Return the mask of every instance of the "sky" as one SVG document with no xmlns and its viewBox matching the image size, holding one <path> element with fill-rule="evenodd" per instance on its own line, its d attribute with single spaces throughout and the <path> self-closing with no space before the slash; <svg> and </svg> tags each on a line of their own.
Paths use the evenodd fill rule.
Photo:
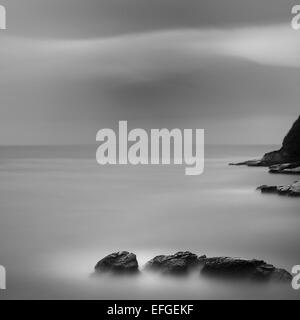
<svg viewBox="0 0 300 320">
<path fill-rule="evenodd" d="M 97 130 L 108 127 L 117 129 L 119 120 L 127 120 L 129 128 L 196 128 L 205 129 L 206 144 L 279 144 L 289 128 L 300 113 L 299 83 L 300 79 L 300 32 L 291 28 L 291 8 L 298 2 L 293 0 L 84 0 L 0 0 L 7 10 L 7 30 L 0 30 L 0 145 L 90 144 L 95 143 Z"/>
</svg>

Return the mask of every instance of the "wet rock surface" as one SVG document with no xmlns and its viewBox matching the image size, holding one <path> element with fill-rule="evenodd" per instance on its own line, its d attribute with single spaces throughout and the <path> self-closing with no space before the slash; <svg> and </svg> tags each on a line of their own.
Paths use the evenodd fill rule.
<svg viewBox="0 0 300 320">
<path fill-rule="evenodd" d="M 178 252 L 173 255 L 160 255 L 155 257 L 149 261 L 147 263 L 145 267 L 146 270 L 156 271 L 165 274 L 186 274 L 189 270 L 191 268 L 197 265 L 198 259 L 197 255 L 187 251 L 185 252 Z"/>
<path fill-rule="evenodd" d="M 136 255 L 127 251 L 119 251 L 121 252 L 116 252 L 108 255 L 102 259 L 96 264 L 95 269 L 96 273 L 111 272 L 117 274 L 122 274 L 137 273 L 138 271 L 138 263 L 136 257 Z"/>
<path fill-rule="evenodd" d="M 273 193 L 281 195 L 285 195 L 293 197 L 299 197 L 300 195 L 300 181 L 296 181 L 290 185 L 275 186 L 263 185 L 258 187 L 257 190 L 259 190 L 263 193 Z"/>
<path fill-rule="evenodd" d="M 253 259 L 249 260 L 240 258 L 222 257 L 208 257 L 205 255 L 199 256 L 188 251 L 181 251 L 171 255 L 159 255 L 147 262 L 144 269 L 147 271 L 152 271 L 157 272 L 163 275 L 175 275 L 173 276 L 187 275 L 190 271 L 194 270 L 204 276 L 227 279 L 266 281 L 272 281 L 289 282 L 293 279 L 290 273 L 283 269 L 277 268 L 269 264 L 262 260 Z M 114 274 L 130 274 L 138 272 L 138 263 L 135 254 L 124 251 L 110 254 L 99 261 L 95 267 L 96 273 L 111 272 Z"/>
<path fill-rule="evenodd" d="M 214 277 L 220 277 L 240 279 L 245 279 L 261 281 L 272 280 L 277 281 L 288 282 L 292 280 L 292 275 L 285 270 L 276 268 L 273 265 L 269 264 L 262 260 L 255 260 L 257 259 L 248 260 L 239 258 L 221 257 L 214 257 L 205 259 L 203 269 L 202 267 L 201 274 Z"/>
</svg>

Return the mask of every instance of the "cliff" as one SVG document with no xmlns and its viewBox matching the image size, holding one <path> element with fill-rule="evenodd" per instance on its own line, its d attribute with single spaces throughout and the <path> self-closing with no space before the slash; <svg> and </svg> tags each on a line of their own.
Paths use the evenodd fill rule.
<svg viewBox="0 0 300 320">
<path fill-rule="evenodd" d="M 267 153 L 259 160 L 249 160 L 244 162 L 238 163 L 233 163 L 230 165 L 237 165 L 260 166 L 270 166 L 278 164 L 289 163 L 300 161 L 300 115 L 283 140 L 282 147 L 278 150 Z"/>
</svg>

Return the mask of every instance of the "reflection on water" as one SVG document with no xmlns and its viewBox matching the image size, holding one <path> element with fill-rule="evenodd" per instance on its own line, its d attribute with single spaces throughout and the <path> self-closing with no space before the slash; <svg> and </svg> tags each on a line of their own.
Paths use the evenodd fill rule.
<svg viewBox="0 0 300 320">
<path fill-rule="evenodd" d="M 228 147 L 206 149 L 205 173 L 200 176 L 185 176 L 182 166 L 120 166 L 102 167 L 98 166 L 91 151 L 91 158 L 85 157 L 86 149 L 79 153 L 75 146 L 70 157 L 57 150 L 42 147 L 23 157 L 21 151 L 15 147 L 0 154 L 0 240 L 1 246 L 0 263 L 6 267 L 8 279 L 5 295 L 1 293 L 1 298 L 90 298 L 94 299 L 143 298 L 205 299 L 216 298 L 298 298 L 299 294 L 287 286 L 274 285 L 258 286 L 236 283 L 235 284 L 205 279 L 196 273 L 182 279 L 166 278 L 146 273 L 133 278 L 92 277 L 93 267 L 100 258 L 114 251 L 127 250 L 137 254 L 140 266 L 155 255 L 173 253 L 180 250 L 189 250 L 198 254 L 235 256 L 263 259 L 277 266 L 290 270 L 293 265 L 300 264 L 299 235 L 300 218 L 299 211 L 299 200 L 271 195 L 262 195 L 254 189 L 261 184 L 283 184 L 292 182 L 296 178 L 286 175 L 270 175 L 262 168 L 230 167 L 226 164 L 231 161 L 247 159 L 272 149 L 267 147 L 262 148 Z"/>
</svg>

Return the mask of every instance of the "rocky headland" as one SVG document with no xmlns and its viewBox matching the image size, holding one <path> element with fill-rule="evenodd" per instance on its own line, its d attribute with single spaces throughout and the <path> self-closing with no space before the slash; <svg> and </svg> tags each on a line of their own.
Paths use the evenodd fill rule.
<svg viewBox="0 0 300 320">
<path fill-rule="evenodd" d="M 269 167 L 269 172 L 276 174 L 291 174 L 296 175 L 300 174 L 300 115 L 283 140 L 281 148 L 277 150 L 267 153 L 260 159 L 253 160 L 249 160 L 237 163 L 230 163 L 230 165 L 238 165 L 236 166 L 245 165 L 251 167 Z M 257 188 L 259 190 L 263 193 L 276 193 L 281 195 L 296 196 L 300 196 L 300 181 L 296 181 L 290 185 L 282 186 L 283 185 L 273 186 L 263 185 Z"/>
<path fill-rule="evenodd" d="M 273 151 L 265 154 L 261 159 L 252 160 L 248 160 L 243 162 L 235 163 L 230 163 L 230 165 L 238 165 L 259 166 L 268 167 L 281 164 L 285 164 L 289 166 L 294 169 L 300 167 L 300 116 L 295 122 L 285 137 L 282 143 L 282 147 L 278 150 Z"/>
</svg>

